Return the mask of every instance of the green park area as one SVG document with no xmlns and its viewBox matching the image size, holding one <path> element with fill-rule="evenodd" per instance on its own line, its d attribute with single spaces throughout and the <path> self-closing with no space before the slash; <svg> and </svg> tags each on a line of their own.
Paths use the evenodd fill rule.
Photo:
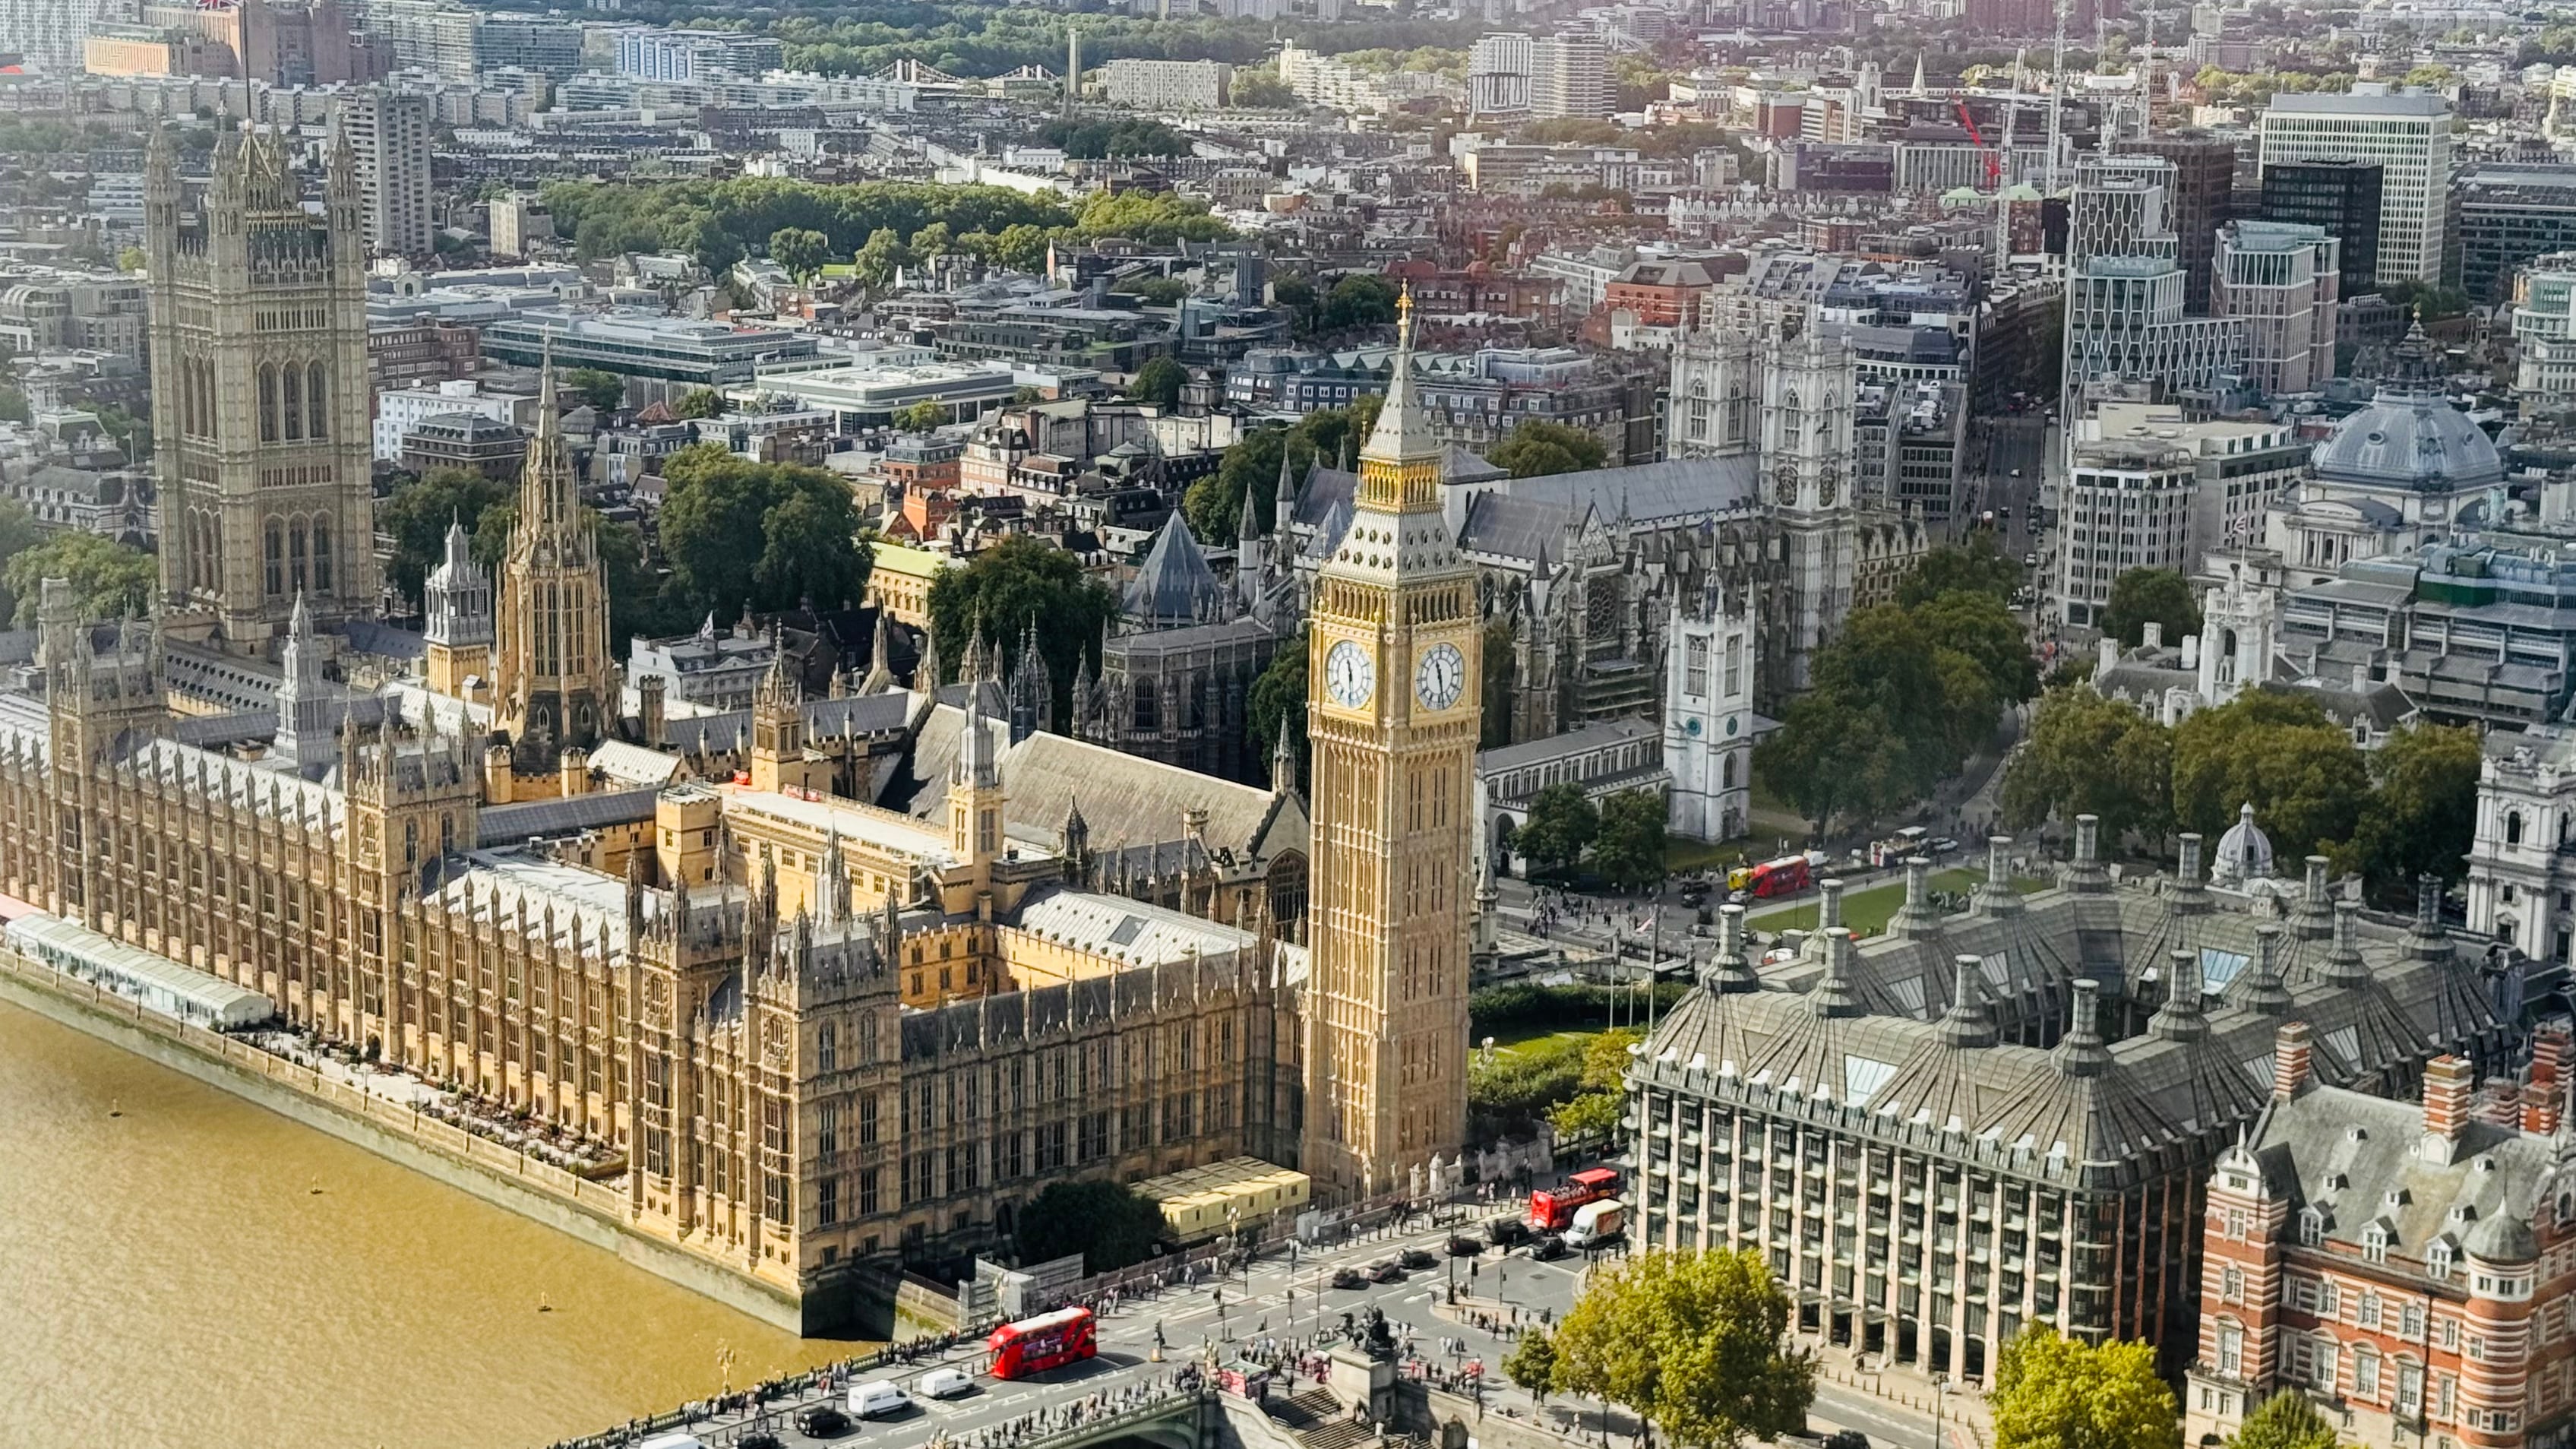
<svg viewBox="0 0 2576 1449">
<path fill-rule="evenodd" d="M 1879 934 L 1904 903 L 1905 885 L 1901 876 L 1864 889 L 1847 892 L 1843 898 L 1843 923 L 1859 936 Z M 1811 890 L 1793 904 L 1748 913 L 1747 924 L 1761 931 L 1815 930 L 1819 919 L 1820 897 Z M 1963 868 L 1934 872 L 1928 884 L 1933 892 L 1971 892 L 1985 881 L 1984 870 Z M 2012 885 L 2024 895 L 2046 887 L 2048 880 L 2016 878 Z"/>
</svg>

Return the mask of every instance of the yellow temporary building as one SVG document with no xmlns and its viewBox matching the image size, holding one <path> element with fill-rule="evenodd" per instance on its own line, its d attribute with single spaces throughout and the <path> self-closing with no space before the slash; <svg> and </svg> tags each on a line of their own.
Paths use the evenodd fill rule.
<svg viewBox="0 0 2576 1449">
<path fill-rule="evenodd" d="M 1159 1206 L 1172 1240 L 1186 1245 L 1240 1228 L 1258 1231 L 1268 1225 L 1274 1213 L 1292 1216 L 1307 1206 L 1311 1198 L 1311 1180 L 1307 1175 L 1246 1155 L 1150 1179 L 1136 1185 L 1136 1191 Z"/>
</svg>

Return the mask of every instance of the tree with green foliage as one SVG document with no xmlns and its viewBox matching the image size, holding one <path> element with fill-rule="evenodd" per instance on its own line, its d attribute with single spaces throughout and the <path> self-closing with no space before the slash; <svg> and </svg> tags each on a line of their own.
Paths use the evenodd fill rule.
<svg viewBox="0 0 2576 1449">
<path fill-rule="evenodd" d="M 618 374 L 595 368 L 573 369 L 562 377 L 561 386 L 571 394 L 601 413 L 613 412 L 623 407 L 625 394 L 625 379 Z"/>
<path fill-rule="evenodd" d="M 2167 645 L 2178 645 L 2181 639 L 2199 633 L 2201 618 L 2189 581 L 2179 570 L 2139 567 L 2129 569 L 2116 576 L 2100 624 L 2103 633 L 2119 640 L 2124 647 L 2137 647 L 2143 640 L 2144 626 L 2150 622 L 2161 623 L 2161 637 Z"/>
<path fill-rule="evenodd" d="M 2001 793 L 2002 819 L 2008 829 L 2027 830 L 2054 818 L 2069 823 L 2079 814 L 2097 815 L 2106 844 L 2114 846 L 2130 832 L 2158 841 L 2172 826 L 2172 732 L 2126 703 L 2102 696 L 2079 682 L 2050 690 L 2034 712 L 2027 738 L 2008 760 Z"/>
<path fill-rule="evenodd" d="M 2032 698 L 2038 691 L 2037 661 L 2031 653 L 2024 625 L 2009 610 L 2003 600 L 1990 591 L 1951 590 L 1914 606 L 1910 612 L 1935 650 L 1953 651 L 1973 661 L 2000 703 L 2017 704 Z"/>
<path fill-rule="evenodd" d="M 2197 711 L 2173 729 L 2174 816 L 2180 828 L 2214 838 L 2236 821 L 2241 806 L 2249 803 L 2280 859 L 2293 859 L 2325 851 L 2352 835 L 2369 789 L 2369 771 L 2351 737 L 2308 697 L 2250 689 L 2223 707 Z"/>
<path fill-rule="evenodd" d="M 1302 274 L 1289 274 L 1275 277 L 1270 282 L 1270 299 L 1275 306 L 1288 312 L 1292 319 L 1292 329 L 1299 337 L 1310 336 L 1320 323 L 1322 299 L 1312 279 Z"/>
<path fill-rule="evenodd" d="M 879 292 L 892 285 L 898 270 L 910 263 L 910 254 L 899 234 L 892 227 L 879 227 L 853 255 L 853 274 L 871 292 Z"/>
<path fill-rule="evenodd" d="M 1632 1059 L 1631 1049 L 1645 1040 L 1643 1031 L 1630 1028 L 1617 1028 L 1594 1034 L 1584 1045 L 1574 1094 L 1548 1112 L 1549 1122 L 1561 1139 L 1605 1139 L 1615 1130 L 1623 1114 L 1626 1090 L 1625 1076 Z"/>
<path fill-rule="evenodd" d="M 1812 688 L 1790 699 L 1780 730 L 1756 748 L 1756 769 L 1822 835 L 1841 814 L 1873 820 L 1915 796 L 1915 772 L 1906 743 L 1882 704 L 1860 691 L 1832 686 Z"/>
<path fill-rule="evenodd" d="M 0 498 L 0 573 L 4 573 L 6 564 L 24 551 L 41 543 L 46 536 L 24 504 L 14 499 Z M 4 585 L 0 585 L 0 618 L 12 618 L 16 611 L 16 596 Z"/>
<path fill-rule="evenodd" d="M 1156 119 L 1135 117 L 1052 118 L 1038 129 L 1041 143 L 1062 149 L 1071 159 L 1096 159 L 1142 157 L 1186 157 L 1195 153 L 1190 139 Z"/>
<path fill-rule="evenodd" d="M 1486 453 L 1487 461 L 1507 470 L 1514 479 L 1592 470 L 1604 466 L 1607 450 L 1591 430 L 1558 423 L 1534 420 L 1521 422 L 1502 441 Z"/>
<path fill-rule="evenodd" d="M 1591 849 L 1594 869 L 1607 880 L 1625 889 L 1647 889 L 1660 885 L 1666 874 L 1665 860 L 1667 807 L 1660 791 L 1633 790 L 1614 793 L 1601 802 Z"/>
<path fill-rule="evenodd" d="M 1997 1359 L 1995 1388 L 1990 1397 L 1994 1449 L 2181 1449 L 2180 1412 L 2172 1390 L 2157 1376 L 2151 1345 L 2115 1340 L 2096 1345 L 2061 1336 L 2045 1324 L 2031 1323 L 2004 1346 Z"/>
<path fill-rule="evenodd" d="M 127 246 L 118 253 L 116 263 L 119 270 L 126 273 L 136 273 L 144 271 L 148 264 L 148 256 L 140 246 Z"/>
<path fill-rule="evenodd" d="M 1600 829 L 1600 814 L 1579 786 L 1565 781 L 1544 787 L 1532 798 L 1527 817 L 1514 836 L 1517 850 L 1532 866 L 1541 869 L 1568 869 L 1578 862 Z"/>
<path fill-rule="evenodd" d="M 1544 1328 L 1533 1325 L 1525 1331 L 1503 1363 L 1503 1372 L 1513 1383 L 1530 1392 L 1535 1401 L 1543 1405 L 1548 1391 L 1552 1386 L 1557 1359 L 1552 1338 Z"/>
<path fill-rule="evenodd" d="M 1236 71 L 1230 81 L 1228 100 L 1230 106 L 1240 109 L 1291 109 L 1299 103 L 1290 85 L 1271 68 L 1259 67 Z"/>
<path fill-rule="evenodd" d="M 897 430 L 910 433 L 925 434 L 933 432 L 945 424 L 948 416 L 946 407 L 936 401 L 924 400 L 896 410 L 891 414 L 890 421 Z"/>
<path fill-rule="evenodd" d="M 1137 298 L 1145 305 L 1159 307 L 1175 305 L 1191 294 L 1191 285 L 1181 278 L 1157 276 L 1136 279 L 1122 284 L 1120 289 Z"/>
<path fill-rule="evenodd" d="M 2475 828 L 2482 753 L 2476 730 L 2426 724 L 2397 730 L 2367 759 L 2374 787 L 2364 803 L 2351 837 L 2339 855 L 2343 867 L 2360 872 L 2371 898 L 2394 909 L 2412 903 L 2417 879 L 2428 872 L 2454 884 L 2462 879 Z M 2526 820 L 2523 829 L 2538 831 L 2538 822 Z"/>
<path fill-rule="evenodd" d="M 84 620 L 139 617 L 148 606 L 158 583 L 158 565 L 151 555 L 96 534 L 61 531 L 15 553 L 0 570 L 0 582 L 14 599 L 13 621 L 19 629 L 35 624 L 42 581 L 48 578 L 68 579 Z"/>
<path fill-rule="evenodd" d="M 829 238 L 821 231 L 800 227 L 786 227 L 772 232 L 766 240 L 769 258 L 801 284 L 810 284 L 830 259 Z"/>
<path fill-rule="evenodd" d="M 1369 395 L 1344 408 L 1312 412 L 1292 428 L 1261 427 L 1243 434 L 1226 452 L 1216 473 L 1192 483 L 1184 493 L 1183 512 L 1196 538 L 1216 543 L 1241 537 L 1241 509 L 1248 492 L 1254 498 L 1262 530 L 1276 530 L 1273 501 L 1283 453 L 1294 478 L 1302 481 L 1310 464 L 1320 459 L 1328 466 L 1340 466 L 1343 451 L 1372 430 L 1384 399 Z"/>
<path fill-rule="evenodd" d="M 1073 232 L 1085 241 L 1115 238 L 1164 247 L 1181 240 L 1202 241 L 1226 240 L 1234 235 L 1233 229 L 1209 213 L 1207 205 L 1171 191 L 1132 189 L 1118 192 L 1094 191 L 1075 217 Z"/>
<path fill-rule="evenodd" d="M 991 243 L 989 259 L 996 265 L 1008 271 L 1035 272 L 1043 268 L 1051 237 L 1047 230 L 1033 224 L 1015 224 L 1004 229 Z"/>
<path fill-rule="evenodd" d="M 706 420 L 720 417 L 725 410 L 725 400 L 715 389 L 700 387 L 686 392 L 671 405 L 672 414 L 679 419 Z"/>
<path fill-rule="evenodd" d="M 2413 311 L 2420 320 L 2429 324 L 2453 319 L 2464 315 L 2473 304 L 2467 294 L 2459 288 L 2420 282 L 2399 280 L 2381 283 L 2379 290 L 2384 301 L 2400 309 Z"/>
<path fill-rule="evenodd" d="M 1282 733 L 1286 733 L 1300 779 L 1289 782 L 1303 788 L 1303 771 L 1307 756 L 1306 718 L 1309 686 L 1309 666 L 1307 640 L 1302 626 L 1297 633 L 1282 641 L 1249 692 L 1247 702 L 1250 728 L 1266 760 L 1273 757 Z M 1283 782 L 1272 780 L 1273 787 Z"/>
<path fill-rule="evenodd" d="M 1802 1430 L 1814 1395 L 1814 1361 L 1790 1339 L 1794 1304 L 1757 1250 L 1647 1251 L 1611 1266 L 1594 1266 L 1583 1293 L 1554 1332 L 1553 1387 L 1627 1407 L 1662 1430 L 1667 1441 L 1710 1449 L 1728 1449 Z"/>
<path fill-rule="evenodd" d="M 1399 290 L 1395 284 L 1378 275 L 1362 273 L 1345 276 L 1336 282 L 1327 295 L 1322 308 L 1322 326 L 1327 331 L 1339 331 L 1362 327 L 1389 325 L 1396 321 Z"/>
<path fill-rule="evenodd" d="M 2277 1393 L 2243 1420 L 2237 1433 L 2227 1441 L 2227 1449 L 2336 1449 L 2338 1434 L 2306 1395 L 2294 1389 Z"/>
<path fill-rule="evenodd" d="M 444 557 L 445 537 L 451 524 L 461 524 L 470 535 L 476 533 L 487 509 L 510 498 L 509 486 L 473 470 L 440 467 L 399 488 L 376 507 L 377 532 L 390 537 L 394 546 L 387 566 L 387 581 L 406 599 L 419 599 L 424 577 Z"/>
<path fill-rule="evenodd" d="M 1168 356 L 1157 356 L 1147 361 L 1133 376 L 1127 390 L 1131 399 L 1166 409 L 1177 407 L 1189 377 L 1187 369 Z"/>
<path fill-rule="evenodd" d="M 932 582 L 928 606 L 938 656 L 951 672 L 964 657 L 973 631 L 980 627 L 987 642 L 1014 640 L 1032 621 L 1055 692 L 1055 718 L 1070 718 L 1070 686 L 1086 654 L 1096 659 L 1096 644 L 1117 606 L 1108 585 L 1087 573 L 1074 555 L 1025 534 L 1012 534 L 974 555 L 965 567 L 942 571 Z"/>
<path fill-rule="evenodd" d="M 13 385 L 0 385 L 0 421 L 24 423 L 31 421 L 31 404 L 24 391 Z"/>
<path fill-rule="evenodd" d="M 800 465 L 758 463 L 731 453 L 718 444 L 701 442 L 670 455 L 662 464 L 668 490 L 660 521 L 660 540 L 673 574 L 665 587 L 671 611 L 682 618 L 787 610 L 808 602 L 821 609 L 858 601 L 864 594 L 872 554 L 859 538 L 857 513 L 847 486 L 830 472 Z"/>
<path fill-rule="evenodd" d="M 1900 585 L 1896 602 L 1911 608 L 1952 592 L 1987 593 L 2007 603 L 2023 581 L 2024 571 L 2017 562 L 2005 556 L 1992 531 L 1978 530 L 1963 544 L 1945 544 L 1926 551 Z"/>
<path fill-rule="evenodd" d="M 1153 1256 L 1166 1231 L 1160 1208 L 1127 1185 L 1101 1178 L 1051 1182 L 1019 1214 L 1017 1236 L 1023 1262 L 1040 1263 L 1080 1254 L 1087 1274 L 1115 1271 Z"/>
</svg>

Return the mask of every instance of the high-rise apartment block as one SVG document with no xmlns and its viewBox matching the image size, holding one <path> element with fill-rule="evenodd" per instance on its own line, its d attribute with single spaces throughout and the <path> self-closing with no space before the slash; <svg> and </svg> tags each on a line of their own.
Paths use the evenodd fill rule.
<svg viewBox="0 0 2576 1449">
<path fill-rule="evenodd" d="M 1585 36 L 1560 35 L 1535 38 L 1531 47 L 1530 93 L 1532 114 L 1541 119 L 1568 118 L 1601 119 L 1611 115 L 1613 94 L 1605 48 L 1600 40 Z"/>
<path fill-rule="evenodd" d="M 2321 387 L 2334 374 L 2339 278 L 2336 238 L 2317 226 L 2251 220 L 2230 222 L 2217 236 L 2212 311 L 2218 316 L 2245 320 L 2245 379 L 2268 394 L 2305 393 Z"/>
<path fill-rule="evenodd" d="M 1104 98 L 1113 104 L 1154 111 L 1218 110 L 1227 105 L 1231 66 L 1215 61 L 1120 58 L 1104 63 L 1099 72 Z"/>
<path fill-rule="evenodd" d="M 2229 319 L 2186 316 L 2187 277 L 2168 218 L 2166 187 L 2173 177 L 2173 164 L 2160 158 L 2113 156 L 2089 159 L 2080 167 L 2070 208 L 2068 299 L 2065 321 L 2062 387 L 2072 403 L 2088 384 L 2120 378 L 2183 391 L 2206 389 L 2237 370 L 2242 356 L 2242 324 Z"/>
<path fill-rule="evenodd" d="M 2452 147 L 2450 103 L 2438 94 L 2359 81 L 2350 94 L 2279 92 L 2262 116 L 2260 157 L 2265 168 L 2284 162 L 2356 158 L 2381 165 L 2381 206 L 2378 229 L 2378 268 L 2381 281 L 2439 282 L 2442 276 L 2450 194 Z"/>
<path fill-rule="evenodd" d="M 2179 258 L 2186 274 L 2185 303 L 2186 312 L 2199 315 L 2210 310 L 2216 234 L 2235 214 L 2236 145 L 2233 141 L 2201 130 L 2153 134 L 2124 144 L 2129 151 L 2162 159 L 2173 167 L 2165 204 L 2177 238 Z"/>
<path fill-rule="evenodd" d="M 341 103 L 336 118 L 355 155 L 363 198 L 365 235 L 370 249 L 381 254 L 424 257 L 431 252 L 436 223 L 432 192 L 430 99 L 373 85 L 356 92 Z"/>
<path fill-rule="evenodd" d="M 773 38 L 720 30 L 641 29 L 620 33 L 617 38 L 617 73 L 645 80 L 702 82 L 731 78 L 754 78 L 783 65 L 783 43 Z"/>
<path fill-rule="evenodd" d="M 2379 280 L 2379 228 L 2383 167 L 2375 161 L 2344 157 L 2277 162 L 2266 160 L 2262 167 L 2259 214 L 2266 221 L 2316 225 L 2338 240 L 2339 290 L 2344 299 L 2376 292 Z"/>
<path fill-rule="evenodd" d="M 484 16 L 449 0 L 353 0 L 351 17 L 390 70 L 424 70 L 446 81 L 470 82 L 477 78 L 479 29 Z"/>
<path fill-rule="evenodd" d="M 116 0 L 0 0 L 0 51 L 16 53 L 37 68 L 53 74 L 76 75 L 82 72 L 85 44 L 95 28 L 130 19 L 134 13 Z"/>
<path fill-rule="evenodd" d="M 358 57 L 352 53 L 352 20 L 336 0 L 147 0 L 141 9 L 142 25 L 155 32 L 185 36 L 194 43 L 190 73 L 230 77 L 284 86 L 327 85 L 358 79 Z"/>
<path fill-rule="evenodd" d="M 2541 257 L 2523 269 L 2517 283 L 2511 324 L 2517 359 L 2516 396 L 2520 411 L 2525 417 L 2576 410 L 2576 251 Z"/>
<path fill-rule="evenodd" d="M 1529 114 L 1532 106 L 1533 38 L 1523 34 L 1494 34 L 1479 38 L 1471 52 L 1468 81 L 1468 103 L 1471 116 L 1478 118 L 1507 118 Z"/>
</svg>

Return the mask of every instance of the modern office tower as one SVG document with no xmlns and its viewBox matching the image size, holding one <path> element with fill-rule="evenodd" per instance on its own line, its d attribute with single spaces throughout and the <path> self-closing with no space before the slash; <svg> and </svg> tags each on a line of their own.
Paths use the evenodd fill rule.
<svg viewBox="0 0 2576 1449">
<path fill-rule="evenodd" d="M 2216 236 L 2212 315 L 2245 320 L 2244 364 L 2247 380 L 2269 395 L 2312 392 L 2333 376 L 2339 282 L 2336 238 L 2319 226 L 2249 220 L 2229 222 Z"/>
<path fill-rule="evenodd" d="M 2452 157 L 2451 108 L 2441 95 L 2361 81 L 2350 94 L 2280 92 L 2273 97 L 2261 120 L 2261 162 L 2267 170 L 2277 163 L 2352 158 L 2380 163 L 2381 181 L 2377 266 L 2381 281 L 2441 281 L 2448 216 Z"/>
<path fill-rule="evenodd" d="M 431 123 L 428 97 L 368 86 L 354 93 L 339 105 L 337 118 L 356 157 L 363 194 L 365 233 L 370 249 L 381 254 L 425 256 L 431 252 L 436 222 L 431 185 Z"/>
<path fill-rule="evenodd" d="M 2511 299 L 2518 270 L 2538 257 L 2576 248 L 2576 165 L 2487 163 L 2464 172 L 2454 187 L 2457 239 L 2455 252 L 2456 284 L 2476 303 L 2493 306 Z"/>
<path fill-rule="evenodd" d="M 1593 37 L 1560 35 L 1535 38 L 1532 44 L 1530 89 L 1532 114 L 1541 119 L 1568 118 L 1602 119 L 1611 115 L 1613 94 L 1604 45 Z"/>
<path fill-rule="evenodd" d="M 2346 299 L 2377 291 L 2378 282 L 2378 220 L 2381 210 L 2382 170 L 2380 163 L 2354 158 L 2331 158 L 2266 164 L 2262 167 L 2259 213 L 2262 220 L 2320 226 L 2337 239 L 2340 258 L 2339 292 Z"/>
<path fill-rule="evenodd" d="M 2175 168 L 2167 189 L 2166 208 L 2178 240 L 2179 257 L 2186 273 L 2185 304 L 2188 313 L 2201 314 L 2209 310 L 2217 229 L 2235 217 L 2236 143 L 2199 129 L 2170 133 L 2150 135 L 2125 144 L 2129 151 L 2166 160 Z"/>
<path fill-rule="evenodd" d="M 2079 162 L 2071 206 L 2067 260 L 2071 269 L 2096 256 L 2179 258 L 2179 242 L 2173 230 L 2168 208 L 2175 167 L 2161 158 L 2121 155 L 2086 156 Z"/>
<path fill-rule="evenodd" d="M 1534 63 L 1534 38 L 1523 34 L 1494 34 L 1478 38 L 1471 52 L 1468 86 L 1469 111 L 1473 118 L 1525 116 L 1532 108 L 1531 80 Z"/>
</svg>

